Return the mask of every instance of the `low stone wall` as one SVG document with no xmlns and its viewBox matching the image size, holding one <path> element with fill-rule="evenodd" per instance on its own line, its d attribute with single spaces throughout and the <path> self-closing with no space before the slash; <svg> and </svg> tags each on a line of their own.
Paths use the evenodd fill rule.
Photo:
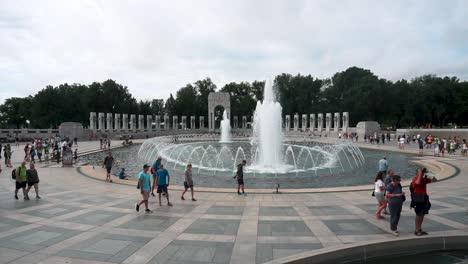
<svg viewBox="0 0 468 264">
<path fill-rule="evenodd" d="M 432 135 L 433 137 L 448 138 L 454 138 L 455 136 L 466 139 L 468 140 L 468 129 L 397 129 L 397 135 L 402 135 L 404 134 L 408 136 L 408 135 L 412 137 L 414 135 L 420 135 L 424 138 L 425 136 Z"/>
</svg>

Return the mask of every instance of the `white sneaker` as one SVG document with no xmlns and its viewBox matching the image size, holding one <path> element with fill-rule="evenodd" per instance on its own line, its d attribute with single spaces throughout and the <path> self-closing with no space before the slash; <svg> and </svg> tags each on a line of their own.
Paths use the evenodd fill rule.
<svg viewBox="0 0 468 264">
<path fill-rule="evenodd" d="M 399 232 L 395 230 L 396 231 L 392 231 L 391 234 L 395 236 L 399 236 Z"/>
</svg>

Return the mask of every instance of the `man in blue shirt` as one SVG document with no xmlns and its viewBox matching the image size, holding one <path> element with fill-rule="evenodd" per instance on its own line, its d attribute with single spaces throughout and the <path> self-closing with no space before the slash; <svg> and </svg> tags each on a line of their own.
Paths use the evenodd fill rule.
<svg viewBox="0 0 468 264">
<path fill-rule="evenodd" d="M 380 159 L 378 163 L 379 171 L 380 172 L 388 173 L 387 172 L 388 167 L 388 163 L 385 156 L 384 158 Z"/>
<path fill-rule="evenodd" d="M 157 170 L 157 175 L 153 184 L 153 186 L 156 182 L 157 186 L 157 191 L 159 200 L 159 204 L 161 207 L 161 193 L 165 192 L 167 200 L 167 204 L 168 206 L 172 206 L 172 205 L 169 200 L 169 195 L 167 187 L 168 187 L 170 181 L 170 177 L 168 171 L 164 168 L 163 164 L 159 164 L 159 170 Z"/>
<path fill-rule="evenodd" d="M 148 207 L 148 202 L 151 183 L 150 173 L 149 175 L 148 171 L 150 167 L 149 165 L 145 164 L 143 167 L 143 171 L 139 173 L 138 178 L 138 187 L 143 198 L 140 202 L 135 205 L 136 210 L 138 213 L 140 206 L 140 205 L 144 203 L 145 207 L 145 212 L 150 213 L 151 211 Z"/>
<path fill-rule="evenodd" d="M 154 184 L 156 176 L 157 176 L 157 172 L 161 163 L 162 159 L 161 156 L 158 156 L 157 160 L 153 163 L 152 170 L 151 168 L 153 179 L 153 185 L 151 189 L 151 194 L 154 198 L 155 194 L 154 193 L 154 189 L 156 185 L 157 184 Z"/>
</svg>

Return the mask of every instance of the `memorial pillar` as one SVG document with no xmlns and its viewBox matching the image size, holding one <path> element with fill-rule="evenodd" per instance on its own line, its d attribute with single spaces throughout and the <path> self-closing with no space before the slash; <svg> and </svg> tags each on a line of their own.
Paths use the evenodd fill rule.
<svg viewBox="0 0 468 264">
<path fill-rule="evenodd" d="M 112 113 L 107 113 L 107 119 L 106 117 L 107 125 L 107 130 L 111 131 L 113 130 L 112 123 L 113 125 L 113 120 Z"/>
<path fill-rule="evenodd" d="M 317 126 L 317 130 L 318 132 L 322 132 L 323 130 L 323 113 L 319 113 L 317 119 L 318 123 Z"/>
<path fill-rule="evenodd" d="M 144 131 L 145 127 L 144 126 L 144 115 L 138 115 L 138 130 L 143 131 Z"/>
<path fill-rule="evenodd" d="M 152 115 L 147 115 L 146 118 L 147 120 L 146 127 L 148 131 L 152 131 L 153 130 L 153 126 L 152 123 L 153 123 L 152 119 Z"/>
<path fill-rule="evenodd" d="M 98 130 L 104 131 L 105 129 L 105 122 L 104 124 L 105 118 L 104 113 L 98 113 Z"/>
<path fill-rule="evenodd" d="M 170 119 L 168 115 L 166 113 L 164 116 L 164 129 L 166 130 L 170 129 Z"/>
<path fill-rule="evenodd" d="M 301 130 L 303 131 L 303 132 L 307 130 L 307 116 L 306 114 L 302 114 Z"/>
<path fill-rule="evenodd" d="M 178 116 L 173 116 L 173 120 L 172 129 L 178 129 L 178 124 L 179 126 L 178 121 Z"/>
<path fill-rule="evenodd" d="M 128 131 L 128 114 L 122 114 L 122 130 L 127 131 Z"/>
<path fill-rule="evenodd" d="M 156 115 L 155 118 L 155 128 L 156 130 L 160 130 L 161 126 L 161 120 L 160 115 Z"/>
<path fill-rule="evenodd" d="M 242 116 L 242 129 L 246 129 L 247 121 L 247 117 L 246 116 Z"/>
<path fill-rule="evenodd" d="M 91 130 L 95 130 L 96 128 L 96 112 L 90 112 L 90 119 L 89 117 L 90 122 L 89 129 Z"/>
<path fill-rule="evenodd" d="M 326 113 L 325 126 L 326 124 L 326 132 L 330 132 L 332 115 L 331 113 Z"/>
<path fill-rule="evenodd" d="M 314 132 L 315 128 L 315 114 L 310 114 L 309 122 L 310 122 L 309 126 L 309 130 L 312 132 Z"/>
<path fill-rule="evenodd" d="M 190 119 L 190 129 L 195 129 L 196 128 L 195 125 L 196 124 L 195 120 L 195 116 L 191 116 Z"/>
<path fill-rule="evenodd" d="M 342 119 L 343 126 L 343 130 L 344 132 L 348 132 L 349 124 L 349 112 L 343 112 Z"/>
<path fill-rule="evenodd" d="M 296 114 L 294 116 L 294 131 L 298 131 L 299 123 L 299 116 L 300 115 Z"/>
<path fill-rule="evenodd" d="M 114 130 L 120 130 L 120 125 L 121 119 L 120 114 L 115 114 L 114 121 Z"/>
<path fill-rule="evenodd" d="M 334 131 L 337 132 L 339 131 L 340 125 L 340 114 L 339 112 L 335 112 L 334 115 Z"/>
<path fill-rule="evenodd" d="M 199 119 L 199 129 L 204 129 L 205 127 L 205 123 L 204 116 L 200 116 Z"/>
<path fill-rule="evenodd" d="M 187 127 L 187 121 L 186 116 L 182 116 L 181 118 L 182 122 L 181 120 L 182 124 L 182 127 L 181 128 L 185 130 Z"/>
<path fill-rule="evenodd" d="M 135 114 L 131 114 L 130 117 L 130 129 L 131 131 L 135 131 L 136 129 L 136 116 Z"/>
<path fill-rule="evenodd" d="M 289 131 L 290 129 L 290 115 L 286 115 L 285 118 L 285 127 L 286 131 Z"/>
<path fill-rule="evenodd" d="M 233 129 L 237 129 L 238 127 L 238 116 L 234 116 L 233 119 Z"/>
</svg>

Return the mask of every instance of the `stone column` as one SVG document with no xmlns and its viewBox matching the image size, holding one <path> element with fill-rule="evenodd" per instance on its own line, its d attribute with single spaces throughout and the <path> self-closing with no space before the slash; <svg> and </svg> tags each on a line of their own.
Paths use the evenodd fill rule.
<svg viewBox="0 0 468 264">
<path fill-rule="evenodd" d="M 307 129 L 307 115 L 305 114 L 302 115 L 301 129 L 302 131 L 306 131 Z"/>
<path fill-rule="evenodd" d="M 210 111 L 209 113 L 208 120 L 209 130 L 212 131 L 213 131 L 215 126 L 214 113 Z"/>
<path fill-rule="evenodd" d="M 146 118 L 147 120 L 146 127 L 148 131 L 152 131 L 153 130 L 152 121 L 153 123 L 152 119 L 152 115 L 147 115 Z"/>
<path fill-rule="evenodd" d="M 195 120 L 195 116 L 191 116 L 190 119 L 190 129 L 195 129 L 196 128 L 195 125 L 196 124 Z"/>
<path fill-rule="evenodd" d="M 161 128 L 161 119 L 160 115 L 156 115 L 155 118 L 155 126 L 156 130 L 160 130 Z"/>
<path fill-rule="evenodd" d="M 343 131 L 346 132 L 347 132 L 349 127 L 349 112 L 344 112 L 342 113 L 342 117 Z"/>
<path fill-rule="evenodd" d="M 95 130 L 96 128 L 96 112 L 90 112 L 90 116 L 89 120 L 90 122 L 89 129 L 91 130 Z"/>
<path fill-rule="evenodd" d="M 178 116 L 173 116 L 172 130 L 173 129 L 178 129 L 178 124 L 179 126 L 178 121 Z"/>
<path fill-rule="evenodd" d="M 122 130 L 127 131 L 128 129 L 128 114 L 122 114 Z"/>
<path fill-rule="evenodd" d="M 106 129 L 110 131 L 114 130 L 113 129 L 112 124 L 113 124 L 113 120 L 112 113 L 107 113 L 106 123 L 107 123 Z"/>
<path fill-rule="evenodd" d="M 119 114 L 115 114 L 114 121 L 114 130 L 118 131 L 118 130 L 122 129 L 120 127 L 121 119 L 121 115 Z"/>
<path fill-rule="evenodd" d="M 200 116 L 199 119 L 199 129 L 204 129 L 205 127 L 205 125 L 204 116 Z"/>
<path fill-rule="evenodd" d="M 330 113 L 326 113 L 326 120 L 325 118 L 326 124 L 325 122 L 326 128 L 326 132 L 330 132 L 331 125 L 332 119 L 332 114 Z"/>
<path fill-rule="evenodd" d="M 187 120 L 186 116 L 182 116 L 181 118 L 182 122 L 181 120 L 182 124 L 182 129 L 184 129 L 184 131 L 187 127 Z"/>
<path fill-rule="evenodd" d="M 251 116 L 251 121 L 250 123 L 252 130 L 253 128 L 255 118 L 255 116 Z"/>
<path fill-rule="evenodd" d="M 144 131 L 145 127 L 144 126 L 144 115 L 138 115 L 138 130 L 143 131 Z"/>
<path fill-rule="evenodd" d="M 323 128 L 323 114 L 321 113 L 319 113 L 317 119 L 318 123 L 317 126 L 317 130 L 318 132 L 322 132 Z"/>
<path fill-rule="evenodd" d="M 299 116 L 300 115 L 296 114 L 294 116 L 294 131 L 298 131 L 299 125 Z"/>
<path fill-rule="evenodd" d="M 246 129 L 247 123 L 247 117 L 246 116 L 242 116 L 242 129 Z"/>
<path fill-rule="evenodd" d="M 130 117 L 130 130 L 135 131 L 136 129 L 136 116 L 135 114 L 131 114 Z"/>
<path fill-rule="evenodd" d="M 312 132 L 314 132 L 315 128 L 315 114 L 310 114 L 309 121 L 310 119 L 309 130 Z"/>
<path fill-rule="evenodd" d="M 339 112 L 335 112 L 334 115 L 334 131 L 337 132 L 339 131 L 340 125 L 340 114 Z"/>
<path fill-rule="evenodd" d="M 285 127 L 286 131 L 289 131 L 291 127 L 290 122 L 290 115 L 286 115 L 285 118 Z"/>
<path fill-rule="evenodd" d="M 238 127 L 238 116 L 234 116 L 233 119 L 233 129 L 237 129 Z"/>
<path fill-rule="evenodd" d="M 166 113 L 164 116 L 164 129 L 166 130 L 170 129 L 170 119 L 168 115 Z"/>
<path fill-rule="evenodd" d="M 104 113 L 98 113 L 98 130 L 104 131 L 105 129 L 105 117 Z"/>
</svg>

